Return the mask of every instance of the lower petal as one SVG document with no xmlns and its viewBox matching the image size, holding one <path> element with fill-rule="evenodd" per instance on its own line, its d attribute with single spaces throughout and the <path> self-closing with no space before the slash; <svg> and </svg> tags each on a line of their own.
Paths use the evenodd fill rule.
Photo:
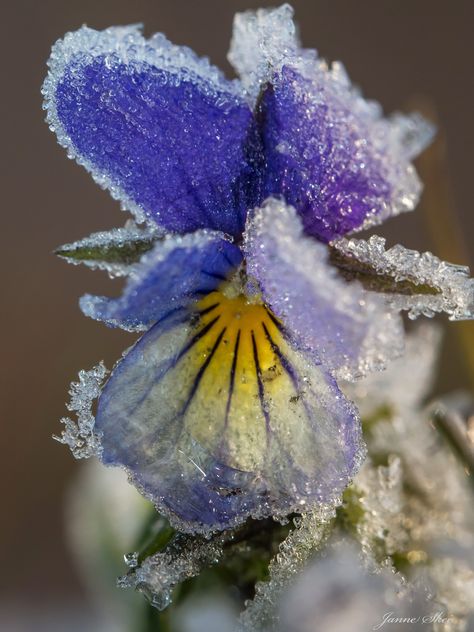
<svg viewBox="0 0 474 632">
<path fill-rule="evenodd" d="M 155 325 L 116 367 L 99 400 L 96 427 L 101 434 L 102 460 L 107 464 L 125 467 L 136 485 L 174 525 L 185 531 L 202 532 L 230 527 L 250 517 L 283 516 L 306 507 L 334 501 L 350 481 L 358 466 L 362 453 L 359 422 L 355 409 L 344 397 L 333 380 L 323 368 L 310 362 L 283 339 L 279 322 L 265 306 L 237 294 L 227 285 L 195 304 L 193 309 L 178 310 Z"/>
</svg>

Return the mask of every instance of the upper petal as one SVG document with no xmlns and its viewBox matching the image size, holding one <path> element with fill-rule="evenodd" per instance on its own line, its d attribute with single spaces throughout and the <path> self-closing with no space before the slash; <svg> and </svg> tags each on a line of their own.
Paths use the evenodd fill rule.
<svg viewBox="0 0 474 632">
<path fill-rule="evenodd" d="M 410 161 L 431 140 L 433 128 L 419 116 L 395 116 L 386 120 L 378 103 L 365 100 L 351 84 L 341 64 L 335 63 L 330 67 L 316 56 L 316 52 L 300 49 L 292 19 L 292 10 L 286 4 L 279 9 L 245 13 L 236 18 L 230 58 L 240 73 L 243 85 L 253 99 L 258 93 L 257 108 L 267 166 L 264 187 L 265 196 L 281 194 L 302 216 L 306 232 L 324 241 L 328 241 L 357 229 L 382 221 L 389 216 L 415 207 L 421 190 L 420 182 Z"/>
<path fill-rule="evenodd" d="M 69 154 L 90 171 L 94 179 L 140 219 L 145 215 L 170 231 L 187 232 L 203 227 L 213 228 L 235 235 L 241 233 L 247 208 L 254 204 L 258 183 L 255 171 L 259 157 L 259 143 L 251 110 L 241 95 L 238 83 L 228 81 L 204 59 L 200 59 L 188 48 L 173 46 L 161 34 L 145 40 L 137 26 L 110 28 L 101 32 L 84 27 L 55 43 L 49 62 L 50 71 L 43 87 L 48 122 Z"/>
<path fill-rule="evenodd" d="M 316 359 L 320 360 L 341 378 L 350 379 L 360 376 L 371 370 L 382 368 L 388 360 L 400 354 L 403 348 L 403 327 L 399 315 L 390 313 L 383 298 L 364 290 L 358 282 L 346 283 L 328 262 L 328 251 L 324 245 L 303 234 L 302 224 L 294 209 L 277 200 L 271 199 L 248 220 L 244 250 L 246 257 L 248 273 L 258 281 L 264 300 L 284 323 L 287 336 Z"/>
<path fill-rule="evenodd" d="M 105 322 L 111 326 L 131 330 L 146 330 L 167 313 L 175 311 L 207 294 L 220 285 L 241 262 L 242 256 L 239 248 L 227 240 L 222 233 L 201 230 L 195 233 L 182 236 L 169 236 L 158 242 L 132 269 L 126 286 L 121 296 L 114 299 L 104 297 L 87 295 L 83 296 L 80 302 L 81 308 L 86 315 Z"/>
</svg>

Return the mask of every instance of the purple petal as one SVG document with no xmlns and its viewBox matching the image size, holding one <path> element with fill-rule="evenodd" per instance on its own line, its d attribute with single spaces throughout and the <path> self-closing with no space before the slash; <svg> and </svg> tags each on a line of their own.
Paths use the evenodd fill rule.
<svg viewBox="0 0 474 632">
<path fill-rule="evenodd" d="M 166 314 L 179 309 L 209 293 L 225 281 L 242 260 L 242 255 L 238 247 L 227 241 L 221 233 L 199 231 L 185 236 L 170 236 L 157 243 L 152 250 L 143 256 L 139 265 L 134 266 L 122 296 L 115 299 L 97 296 L 86 295 L 81 298 L 80 305 L 86 316 L 105 322 L 111 326 L 131 330 L 146 330 Z"/>
<path fill-rule="evenodd" d="M 175 312 L 149 330 L 117 366 L 102 393 L 98 404 L 96 429 L 101 437 L 101 457 L 105 464 L 125 467 L 137 487 L 182 531 L 202 532 L 234 526 L 249 517 L 284 516 L 291 512 L 334 501 L 349 482 L 360 464 L 363 453 L 357 413 L 325 370 L 309 361 L 286 342 L 264 306 L 242 303 L 242 313 L 233 315 L 234 300 L 216 291 L 207 297 L 208 309 L 198 305 L 193 315 L 187 309 Z"/>
<path fill-rule="evenodd" d="M 350 82 L 341 64 L 335 63 L 329 68 L 313 51 L 300 48 L 292 19 L 292 9 L 286 4 L 277 10 L 263 10 L 241 14 L 236 17 L 232 45 L 229 57 L 240 74 L 244 88 L 253 99 L 260 93 L 257 104 L 267 166 L 264 189 L 265 195 L 283 196 L 301 215 L 306 233 L 326 242 L 360 228 L 383 221 L 386 217 L 415 208 L 422 187 L 410 162 L 431 140 L 433 128 L 420 117 L 398 115 L 384 120 L 380 105 L 363 99 Z"/>
<path fill-rule="evenodd" d="M 303 234 L 302 224 L 294 209 L 277 200 L 269 199 L 263 208 L 257 210 L 253 218 L 249 218 L 244 249 L 246 257 L 248 273 L 256 279 L 262 291 L 264 300 L 284 323 L 287 336 L 296 344 L 324 364 L 342 378 L 353 379 L 371 370 L 382 368 L 388 360 L 400 354 L 403 347 L 403 328 L 399 314 L 391 314 L 382 297 L 365 291 L 358 282 L 348 283 L 340 278 L 337 272 L 328 262 L 328 251 L 324 245 Z"/>
<path fill-rule="evenodd" d="M 205 60 L 197 58 L 189 49 L 171 45 L 161 34 L 145 40 L 137 27 L 112 28 L 100 32 L 84 27 L 74 33 L 70 33 L 54 46 L 50 61 L 50 71 L 43 89 L 50 127 L 57 133 L 60 143 L 91 173 L 95 180 L 141 219 L 144 214 L 168 230 L 183 233 L 206 227 L 236 235 L 241 234 L 247 209 L 255 204 L 259 190 L 259 183 L 255 173 L 259 156 L 259 141 L 252 113 L 241 95 L 238 83 L 228 81 Z"/>
</svg>

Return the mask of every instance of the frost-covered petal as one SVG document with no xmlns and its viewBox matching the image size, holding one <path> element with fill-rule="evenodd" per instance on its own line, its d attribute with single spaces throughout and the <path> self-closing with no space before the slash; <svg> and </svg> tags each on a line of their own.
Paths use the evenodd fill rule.
<svg viewBox="0 0 474 632">
<path fill-rule="evenodd" d="M 403 329 L 400 317 L 389 313 L 382 298 L 366 291 L 356 282 L 347 283 L 339 277 L 337 272 L 328 262 L 328 251 L 324 245 L 303 234 L 302 224 L 294 209 L 280 201 L 269 199 L 248 222 L 244 249 L 246 254 L 248 272 L 258 281 L 264 300 L 284 323 L 287 336 L 299 346 L 320 360 L 341 378 L 352 379 L 372 370 L 382 368 L 388 360 L 400 354 L 403 347 Z"/>
<path fill-rule="evenodd" d="M 281 334 L 277 322 L 262 304 L 249 302 L 241 295 L 226 294 L 220 291 L 210 294 L 196 305 L 193 314 L 188 309 L 175 312 L 155 325 L 117 365 L 98 402 L 95 432 L 101 436 L 102 460 L 107 464 L 126 467 L 137 487 L 181 530 L 201 532 L 233 526 L 250 516 L 282 516 L 305 507 L 333 502 L 345 487 L 358 467 L 362 454 L 358 415 L 325 370 L 311 362 L 289 345 Z"/>
<path fill-rule="evenodd" d="M 94 179 L 140 219 L 145 215 L 169 231 L 188 232 L 204 227 L 238 235 L 244 225 L 246 209 L 253 205 L 258 185 L 254 167 L 259 155 L 259 144 L 252 112 L 240 93 L 239 83 L 227 81 L 207 60 L 198 58 L 190 49 L 171 45 L 162 34 L 145 40 L 137 26 L 111 28 L 100 32 L 84 27 L 55 43 L 49 62 L 50 71 L 43 87 L 48 122 L 69 154 L 90 171 Z"/>
<path fill-rule="evenodd" d="M 286 5 L 280 9 L 245 13 L 236 18 L 230 58 L 240 73 L 243 84 L 254 99 L 258 92 L 257 117 L 261 126 L 266 166 L 264 196 L 281 194 L 302 216 L 306 232 L 324 241 L 382 221 L 391 215 L 414 208 L 422 188 L 410 160 L 427 145 L 433 134 L 433 128 L 419 116 L 396 115 L 386 120 L 378 103 L 364 100 L 350 82 L 342 65 L 336 62 L 330 67 L 312 51 L 300 49 L 291 18 L 292 10 Z"/>
<path fill-rule="evenodd" d="M 146 330 L 167 313 L 178 309 L 210 292 L 223 282 L 241 262 L 242 256 L 238 247 L 226 240 L 221 233 L 202 230 L 195 233 L 182 236 L 169 236 L 156 244 L 153 249 L 144 255 L 139 264 L 135 264 L 129 274 L 128 280 L 123 294 L 118 298 L 84 295 L 80 301 L 80 306 L 85 315 L 104 322 L 110 326 L 131 330 Z"/>
<path fill-rule="evenodd" d="M 448 314 L 451 320 L 474 319 L 474 279 L 469 276 L 470 272 L 468 267 L 444 262 L 429 252 L 422 253 L 405 248 L 398 244 L 389 249 L 385 249 L 385 239 L 374 234 L 369 240 L 357 239 L 341 239 L 334 243 L 334 247 L 342 254 L 353 259 L 358 263 L 367 264 L 380 275 L 388 275 L 399 281 L 407 281 L 421 288 L 419 293 L 405 294 L 385 294 L 386 298 L 395 309 L 407 310 L 410 318 L 415 318 L 421 315 L 430 317 L 439 312 Z"/>
</svg>

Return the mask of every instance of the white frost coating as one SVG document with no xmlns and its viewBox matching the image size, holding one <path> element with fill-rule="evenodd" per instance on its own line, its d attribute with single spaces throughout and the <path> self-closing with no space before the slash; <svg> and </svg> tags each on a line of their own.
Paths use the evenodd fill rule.
<svg viewBox="0 0 474 632">
<path fill-rule="evenodd" d="M 79 249 L 86 248 L 100 248 L 123 247 L 131 242 L 135 242 L 139 240 L 150 241 L 160 238 L 162 235 L 158 228 L 152 225 L 144 226 L 138 226 L 130 219 L 123 228 L 117 228 L 107 231 L 96 232 L 84 238 L 69 244 L 62 245 L 57 250 L 64 252 L 73 252 Z M 67 262 L 74 265 L 78 265 L 82 264 L 92 269 L 106 270 L 111 278 L 130 275 L 134 269 L 136 264 L 87 259 L 82 260 L 60 254 Z"/>
<path fill-rule="evenodd" d="M 130 25 L 121 27 L 111 27 L 103 31 L 97 31 L 85 26 L 74 32 L 70 32 L 54 44 L 48 63 L 49 71 L 42 87 L 47 122 L 51 130 L 57 134 L 58 142 L 67 149 L 69 159 L 73 158 L 90 172 L 95 181 L 103 188 L 109 190 L 113 198 L 120 201 L 122 210 L 131 211 L 139 223 L 146 221 L 143 210 L 119 187 L 104 173 L 100 171 L 88 160 L 77 153 L 71 140 L 58 117 L 56 106 L 56 89 L 67 67 L 74 58 L 80 57 L 83 62 L 91 61 L 96 57 L 104 55 L 124 63 L 141 62 L 166 70 L 175 76 L 176 85 L 187 79 L 199 85 L 204 93 L 223 93 L 240 101 L 240 82 L 226 80 L 222 72 L 210 64 L 208 58 L 200 58 L 188 47 L 172 45 L 163 34 L 157 33 L 147 40 L 141 33 L 142 25 Z"/>
<path fill-rule="evenodd" d="M 53 437 L 60 442 L 68 446 L 76 459 L 88 458 L 95 455 L 99 456 L 101 452 L 100 439 L 94 432 L 95 419 L 92 410 L 95 401 L 100 395 L 103 383 L 108 372 L 103 363 L 101 362 L 90 370 L 80 370 L 79 375 L 79 382 L 73 382 L 70 387 L 70 401 L 67 405 L 68 410 L 76 415 L 77 421 L 67 417 L 60 420 L 66 426 L 60 436 Z"/>
<path fill-rule="evenodd" d="M 301 222 L 293 208 L 275 199 L 268 199 L 261 209 L 257 209 L 247 224 L 245 245 L 248 272 L 260 282 L 264 297 L 275 313 L 287 327 L 297 342 L 309 352 L 316 353 L 325 365 L 335 372 L 337 378 L 351 381 L 372 371 L 384 369 L 387 362 L 402 354 L 404 346 L 404 330 L 399 316 L 388 309 L 382 297 L 367 291 L 357 282 L 348 283 L 341 279 L 336 269 L 328 263 L 328 251 L 324 245 L 309 237 L 303 235 Z"/>
<path fill-rule="evenodd" d="M 142 284 L 146 282 L 147 276 L 153 272 L 157 266 L 166 261 L 167 257 L 176 249 L 187 249 L 191 251 L 197 248 L 202 248 L 214 241 L 228 240 L 223 232 L 201 229 L 191 233 L 180 235 L 168 234 L 161 240 L 148 252 L 143 255 L 139 263 L 130 267 L 127 273 L 128 276 L 126 286 L 119 301 L 125 304 L 132 298 Z M 127 325 L 113 317 L 103 320 L 97 317 L 97 310 L 107 299 L 101 296 L 86 294 L 79 299 L 80 308 L 85 315 L 93 319 L 101 321 L 112 327 L 118 327 L 131 332 L 141 332 L 150 329 L 148 324 Z"/>
<path fill-rule="evenodd" d="M 228 55 L 228 60 L 239 74 L 244 88 L 253 99 L 257 96 L 261 86 L 268 78 L 273 71 L 279 71 L 287 59 L 295 59 L 299 51 L 299 43 L 293 18 L 294 12 L 290 4 L 285 4 L 277 9 L 262 9 L 237 13 L 234 18 L 232 38 Z"/>
<path fill-rule="evenodd" d="M 331 523 L 335 515 L 335 508 L 327 507 L 316 511 L 304 514 L 301 518 L 295 519 L 295 527 L 281 544 L 279 552 L 271 561 L 269 565 L 270 580 L 257 583 L 255 587 L 256 592 L 253 600 L 247 603 L 247 607 L 242 613 L 239 620 L 238 632 L 254 632 L 258 630 L 272 631 L 278 620 L 278 609 L 282 595 L 295 577 L 305 566 L 308 561 L 324 544 L 330 532 Z"/>
<path fill-rule="evenodd" d="M 435 313 L 443 312 L 449 315 L 450 320 L 474 319 L 474 279 L 469 277 L 469 268 L 444 262 L 429 252 L 422 253 L 396 245 L 386 251 L 384 238 L 374 235 L 368 240 L 343 239 L 332 244 L 343 254 L 354 257 L 356 260 L 370 265 L 380 274 L 388 274 L 398 281 L 408 280 L 416 284 L 428 285 L 438 290 L 439 294 L 418 294 L 414 296 L 395 294 L 385 294 L 386 299 L 392 307 L 401 310 L 408 310 L 409 317 L 414 319 L 421 315 L 432 317 Z"/>
<path fill-rule="evenodd" d="M 199 574 L 202 569 L 218 562 L 223 553 L 222 546 L 226 536 L 215 537 L 212 541 L 201 540 L 197 542 L 181 540 L 179 536 L 176 545 L 169 545 L 165 551 L 159 552 L 145 559 L 142 564 L 125 576 L 119 578 L 118 585 L 123 588 L 134 588 L 146 595 L 154 607 L 160 610 L 164 609 L 172 602 L 172 591 L 176 585 Z"/>
<path fill-rule="evenodd" d="M 441 344 L 441 329 L 432 322 L 423 322 L 418 325 L 415 330 L 406 336 L 404 355 L 391 362 L 385 371 L 372 373 L 362 380 L 354 383 L 339 383 L 340 388 L 350 400 L 354 401 L 363 419 L 387 405 L 394 410 L 398 410 L 420 406 L 429 393 L 435 378 L 435 371 Z"/>
</svg>

